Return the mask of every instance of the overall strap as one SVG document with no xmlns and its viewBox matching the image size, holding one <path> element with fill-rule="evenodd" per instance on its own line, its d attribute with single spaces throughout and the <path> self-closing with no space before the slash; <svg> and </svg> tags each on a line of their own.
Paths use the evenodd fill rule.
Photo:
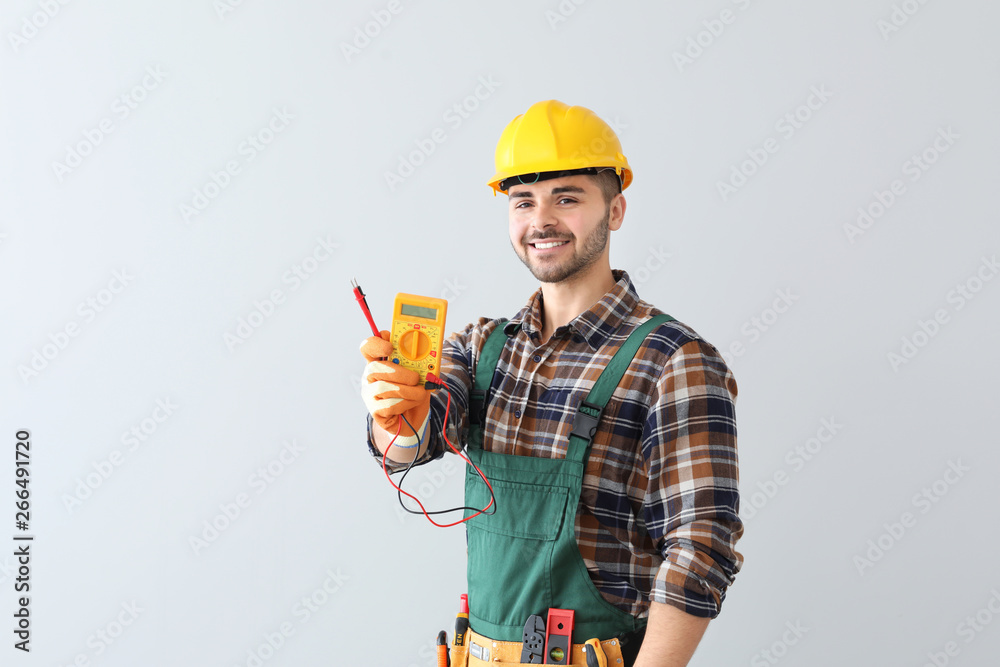
<svg viewBox="0 0 1000 667">
<path fill-rule="evenodd" d="M 675 319 L 669 315 L 662 314 L 654 316 L 636 328 L 608 363 L 585 399 L 581 401 L 573 421 L 566 458 L 570 460 L 585 462 L 589 454 L 589 450 L 604 408 L 648 333 L 658 325 Z"/>
<path fill-rule="evenodd" d="M 479 356 L 474 374 L 473 385 L 470 395 L 468 416 L 470 429 L 469 445 L 481 448 L 482 444 L 481 439 L 482 430 L 485 420 L 487 404 L 486 400 L 497 365 L 508 336 L 504 331 L 507 318 L 501 318 L 495 328 L 485 342 Z"/>
</svg>

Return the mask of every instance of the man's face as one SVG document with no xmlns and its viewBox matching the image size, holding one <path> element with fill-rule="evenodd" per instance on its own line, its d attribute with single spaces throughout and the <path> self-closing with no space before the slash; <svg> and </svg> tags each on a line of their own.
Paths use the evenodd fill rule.
<svg viewBox="0 0 1000 667">
<path fill-rule="evenodd" d="M 512 246 L 521 260 L 538 280 L 544 283 L 559 283 L 584 273 L 602 257 L 606 257 L 609 228 L 617 229 L 621 221 L 616 214 L 613 227 L 608 227 L 613 207 L 605 204 L 601 189 L 585 175 L 574 175 L 532 184 L 520 184 L 509 187 L 509 233 Z"/>
</svg>

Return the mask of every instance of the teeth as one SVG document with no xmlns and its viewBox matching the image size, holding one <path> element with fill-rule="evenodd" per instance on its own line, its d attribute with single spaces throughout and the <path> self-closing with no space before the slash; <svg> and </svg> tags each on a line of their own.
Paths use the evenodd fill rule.
<svg viewBox="0 0 1000 667">
<path fill-rule="evenodd" d="M 555 247 L 562 245 L 566 243 L 566 241 L 555 241 L 557 242 L 552 242 L 534 243 L 535 247 L 539 249 L 545 249 Z"/>
</svg>

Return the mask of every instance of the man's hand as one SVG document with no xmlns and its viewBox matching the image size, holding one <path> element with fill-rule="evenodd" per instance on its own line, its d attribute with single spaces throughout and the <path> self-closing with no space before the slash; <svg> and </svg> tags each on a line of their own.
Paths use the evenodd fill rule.
<svg viewBox="0 0 1000 667">
<path fill-rule="evenodd" d="M 419 436 L 425 432 L 429 417 L 430 392 L 419 384 L 419 374 L 385 359 L 393 353 L 389 331 L 383 330 L 378 338 L 373 336 L 362 341 L 360 348 L 362 355 L 368 363 L 362 377 L 362 396 L 377 429 L 373 433 L 373 439 L 379 451 L 383 452 L 399 429 L 399 435 L 395 441 L 391 459 L 398 462 L 408 462 L 421 453 L 415 452 Z M 403 421 L 402 417 L 412 425 L 413 430 Z"/>
<path fill-rule="evenodd" d="M 651 602 L 646 633 L 634 667 L 685 667 L 689 662 L 708 625 L 710 619 L 690 615 L 670 605 L 656 602 Z"/>
</svg>

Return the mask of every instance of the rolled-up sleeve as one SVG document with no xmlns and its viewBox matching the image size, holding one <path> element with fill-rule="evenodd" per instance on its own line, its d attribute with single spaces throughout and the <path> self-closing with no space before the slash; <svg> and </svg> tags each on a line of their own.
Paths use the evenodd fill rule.
<svg viewBox="0 0 1000 667">
<path fill-rule="evenodd" d="M 642 448 L 649 479 L 642 506 L 647 529 L 663 560 L 655 577 L 649 600 L 669 604 L 695 616 L 715 618 L 719 613 L 727 591 L 744 560 L 735 547 L 744 530 L 739 515 L 738 469 L 735 406 L 737 387 L 735 378 L 714 346 L 698 338 L 682 345 L 671 356 L 657 383 L 643 431 Z"/>
</svg>

